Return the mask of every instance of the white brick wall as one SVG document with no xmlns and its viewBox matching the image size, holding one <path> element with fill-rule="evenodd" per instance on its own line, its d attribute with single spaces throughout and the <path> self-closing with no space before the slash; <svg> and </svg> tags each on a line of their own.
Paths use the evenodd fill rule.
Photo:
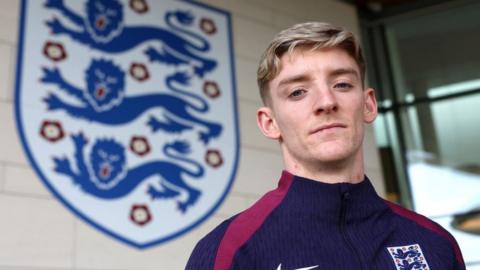
<svg viewBox="0 0 480 270">
<path fill-rule="evenodd" d="M 260 104 L 255 78 L 257 61 L 264 48 L 275 33 L 291 24 L 308 20 L 323 20 L 342 25 L 358 33 L 358 27 L 354 8 L 343 3 L 331 0 L 258 0 L 206 0 L 209 4 L 228 10 L 232 13 L 233 23 L 237 86 L 239 104 L 242 147 L 238 173 L 232 192 L 214 216 L 195 230 L 180 238 L 159 246 L 142 251 L 135 250 L 108 237 L 80 221 L 56 200 L 52 196 L 34 174 L 23 154 L 16 130 L 12 105 L 15 68 L 19 4 L 19 0 L 5 0 L 0 2 L 0 270 L 41 270 L 52 269 L 61 270 L 74 269 L 79 270 L 182 269 L 195 243 L 222 220 L 248 207 L 265 192 L 275 187 L 282 166 L 277 143 L 264 138 L 256 127 L 255 110 Z M 368 129 L 365 144 L 367 172 L 383 195 L 382 178 L 372 130 Z"/>
</svg>

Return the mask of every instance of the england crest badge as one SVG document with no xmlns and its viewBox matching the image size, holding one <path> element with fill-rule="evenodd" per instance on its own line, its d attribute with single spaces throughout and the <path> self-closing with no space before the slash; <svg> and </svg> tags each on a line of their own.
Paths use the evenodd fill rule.
<svg viewBox="0 0 480 270">
<path fill-rule="evenodd" d="M 239 141 L 230 14 L 192 1 L 104 0 L 84 0 L 80 1 L 56 0 L 23 0 L 19 36 L 15 102 L 17 125 L 24 149 L 34 170 L 52 193 L 77 216 L 104 233 L 137 248 L 146 248 L 180 236 L 206 220 L 219 206 L 229 191 L 236 173 L 239 153 Z"/>
<path fill-rule="evenodd" d="M 421 248 L 419 244 L 411 244 L 413 245 L 401 246 L 387 247 L 387 251 L 388 251 L 394 263 L 397 270 L 406 270 L 410 269 L 427 270 L 431 269 L 428 264 L 425 258 L 424 253 Z"/>
</svg>

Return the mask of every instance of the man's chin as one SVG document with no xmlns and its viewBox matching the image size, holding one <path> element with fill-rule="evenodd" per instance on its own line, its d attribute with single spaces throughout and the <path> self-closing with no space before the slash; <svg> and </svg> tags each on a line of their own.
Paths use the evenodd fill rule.
<svg viewBox="0 0 480 270">
<path fill-rule="evenodd" d="M 340 164 L 351 159 L 353 157 L 354 153 L 349 149 L 321 149 L 319 152 L 314 155 L 314 160 L 315 158 L 317 162 L 327 164 Z"/>
<path fill-rule="evenodd" d="M 347 160 L 349 160 L 348 156 L 337 156 L 335 157 L 327 157 L 323 158 L 321 157 L 316 160 L 317 163 L 320 164 L 331 166 L 335 166 L 335 167 L 339 165 L 345 164 Z"/>
</svg>

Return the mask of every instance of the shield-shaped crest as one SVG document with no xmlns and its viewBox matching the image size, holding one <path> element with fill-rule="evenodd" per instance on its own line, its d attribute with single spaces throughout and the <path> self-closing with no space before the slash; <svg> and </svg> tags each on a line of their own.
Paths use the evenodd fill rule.
<svg viewBox="0 0 480 270">
<path fill-rule="evenodd" d="M 230 14 L 191 1 L 103 0 L 69 1 L 63 0 L 24 1 L 22 7 L 15 99 L 17 124 L 23 145 L 33 168 L 52 193 L 75 214 L 99 230 L 132 246 L 144 248 L 172 239 L 187 232 L 205 220 L 218 208 L 231 187 L 236 171 L 239 152 L 239 141 L 231 34 Z"/>
</svg>

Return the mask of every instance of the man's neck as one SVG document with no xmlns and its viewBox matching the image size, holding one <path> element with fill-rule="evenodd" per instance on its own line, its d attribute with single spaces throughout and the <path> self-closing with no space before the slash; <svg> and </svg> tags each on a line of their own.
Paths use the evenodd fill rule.
<svg viewBox="0 0 480 270">
<path fill-rule="evenodd" d="M 292 160 L 285 160 L 285 169 L 292 174 L 317 181 L 328 183 L 358 183 L 364 180 L 364 171 L 363 156 L 360 152 L 360 155 L 353 157 L 349 160 L 345 160 L 326 163 L 321 163 L 305 164 L 305 162 L 296 162 Z"/>
</svg>

